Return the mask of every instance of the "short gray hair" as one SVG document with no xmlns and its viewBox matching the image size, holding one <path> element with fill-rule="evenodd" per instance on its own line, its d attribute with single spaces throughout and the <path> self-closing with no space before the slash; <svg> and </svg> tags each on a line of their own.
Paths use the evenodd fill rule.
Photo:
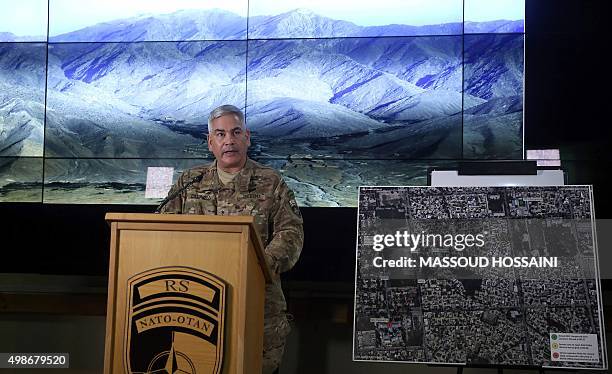
<svg viewBox="0 0 612 374">
<path fill-rule="evenodd" d="M 230 114 L 234 115 L 238 122 L 242 128 L 246 128 L 245 122 L 245 118 L 243 112 L 237 107 L 233 105 L 222 105 L 212 110 L 208 118 L 208 133 L 212 132 L 212 121 L 216 119 L 225 115 Z"/>
</svg>

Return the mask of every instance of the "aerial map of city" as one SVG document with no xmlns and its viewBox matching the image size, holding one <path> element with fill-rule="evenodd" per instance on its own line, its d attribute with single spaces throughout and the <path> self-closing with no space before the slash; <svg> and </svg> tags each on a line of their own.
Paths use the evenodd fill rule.
<svg viewBox="0 0 612 374">
<path fill-rule="evenodd" d="M 557 187 L 360 187 L 359 195 L 353 360 L 377 361 L 507 367 L 607 368 L 599 272 L 594 226 L 592 188 L 588 186 L 561 186 Z"/>
</svg>

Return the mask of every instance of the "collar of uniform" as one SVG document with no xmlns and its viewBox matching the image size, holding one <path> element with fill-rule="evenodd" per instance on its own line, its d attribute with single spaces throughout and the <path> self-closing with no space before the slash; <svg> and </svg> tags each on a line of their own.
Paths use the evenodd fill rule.
<svg viewBox="0 0 612 374">
<path fill-rule="evenodd" d="M 212 176 L 211 178 L 205 178 L 201 181 L 201 185 L 209 189 L 218 189 L 222 186 L 217 175 L 217 171 L 216 167 L 217 163 L 215 159 L 214 161 L 209 164 L 206 168 L 206 173 Z"/>
<path fill-rule="evenodd" d="M 249 158 L 247 158 L 244 168 L 239 172 L 236 176 L 234 180 L 239 189 L 240 192 L 248 192 L 249 186 L 254 169 L 254 162 Z"/>
<path fill-rule="evenodd" d="M 240 171 L 234 178 L 232 182 L 237 186 L 240 192 L 244 192 L 248 191 L 248 188 L 254 168 L 254 162 L 249 158 L 247 158 L 245 165 Z M 215 160 L 208 166 L 208 171 L 214 174 L 215 178 L 211 178 L 210 184 L 218 183 L 221 187 L 221 183 L 218 177 L 217 172 L 217 160 Z"/>
</svg>

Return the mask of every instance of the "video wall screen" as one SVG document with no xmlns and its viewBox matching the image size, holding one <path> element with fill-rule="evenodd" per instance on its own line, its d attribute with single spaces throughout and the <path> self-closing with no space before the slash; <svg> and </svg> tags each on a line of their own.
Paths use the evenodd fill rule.
<svg viewBox="0 0 612 374">
<path fill-rule="evenodd" d="M 356 259 L 353 359 L 360 361 L 393 361 L 397 362 L 489 366 L 607 369 L 607 358 L 597 246 L 594 229 L 592 188 L 588 186 L 562 186 L 554 187 L 360 187 L 358 214 L 358 239 Z"/>
<path fill-rule="evenodd" d="M 176 175 L 190 165 L 208 162 L 213 158 L 205 143 L 208 113 L 220 104 L 233 104 L 243 109 L 252 135 L 251 158 L 279 168 L 303 206 L 356 206 L 358 185 L 385 184 L 397 174 L 399 185 L 425 184 L 427 168 L 464 159 L 519 159 L 523 157 L 524 1 L 499 1 L 495 7 L 483 0 L 385 0 L 377 2 L 321 1 L 134 1 L 126 2 L 93 0 L 5 1 L 0 3 L 0 201 L 155 204 L 158 200 L 144 198 L 147 166 L 175 166 Z M 22 162 L 32 162 L 43 167 L 24 170 Z"/>
</svg>

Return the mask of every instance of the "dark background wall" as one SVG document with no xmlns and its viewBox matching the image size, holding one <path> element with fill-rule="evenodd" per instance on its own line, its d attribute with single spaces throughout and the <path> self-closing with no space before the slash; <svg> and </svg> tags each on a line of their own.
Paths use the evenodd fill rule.
<svg viewBox="0 0 612 374">
<path fill-rule="evenodd" d="M 607 60 L 603 55 L 608 42 L 606 2 L 599 0 L 527 0 L 526 9 L 525 142 L 526 149 L 559 148 L 571 184 L 594 184 L 597 218 L 611 218 L 612 200 L 607 191 L 609 184 L 612 159 L 610 155 L 611 137 L 608 118 L 609 100 L 607 78 Z M 65 205 L 18 203 L 0 203 L 0 210 L 3 260 L 0 264 L 0 273 L 21 273 L 106 275 L 108 263 L 108 228 L 104 221 L 104 214 L 109 211 L 128 212 L 151 212 L 154 206 L 102 205 Z M 356 213 L 356 208 L 303 208 L 306 237 L 302 258 L 294 270 L 285 276 L 290 280 L 353 283 Z"/>
<path fill-rule="evenodd" d="M 560 148 L 563 164 L 571 184 L 593 184 L 595 196 L 595 210 L 598 218 L 611 218 L 612 201 L 609 193 L 611 164 L 612 136 L 608 112 L 610 107 L 609 82 L 609 59 L 604 56 L 609 42 L 607 1 L 591 0 L 527 0 L 526 16 L 525 129 L 525 145 L 527 149 Z"/>
<path fill-rule="evenodd" d="M 0 281 L 8 279 L 41 288 L 58 278 L 50 274 L 98 276 L 92 282 L 99 293 L 77 294 L 79 290 L 69 290 L 70 295 L 46 294 L 0 294 L 0 351 L 55 351 L 71 352 L 71 366 L 84 369 L 78 372 L 102 372 L 104 321 L 106 295 L 104 281 L 108 266 L 109 230 L 103 218 L 106 212 L 152 212 L 153 206 L 20 204 L 0 203 Z M 609 114 L 608 60 L 603 55 L 609 43 L 608 14 L 604 0 L 526 0 L 525 145 L 527 149 L 559 148 L 571 184 L 594 184 L 597 218 L 612 218 L 612 199 L 609 192 L 612 159 L 609 152 L 612 147 Z M 426 373 L 455 373 L 455 368 L 356 363 L 351 361 L 353 288 L 357 213 L 355 208 L 302 208 L 306 238 L 302 257 L 294 269 L 283 276 L 290 314 L 294 314 L 293 330 L 281 369 L 282 373 L 372 372 L 391 373 L 414 371 Z M 1 273 L 37 273 L 46 275 L 5 277 Z M 604 295 L 611 294 L 612 284 L 604 279 Z M 609 318 L 610 300 L 604 296 L 605 313 Z M 605 270 L 612 262 L 602 258 L 600 267 Z M 600 245 L 600 255 L 607 251 L 606 245 Z"/>
</svg>

